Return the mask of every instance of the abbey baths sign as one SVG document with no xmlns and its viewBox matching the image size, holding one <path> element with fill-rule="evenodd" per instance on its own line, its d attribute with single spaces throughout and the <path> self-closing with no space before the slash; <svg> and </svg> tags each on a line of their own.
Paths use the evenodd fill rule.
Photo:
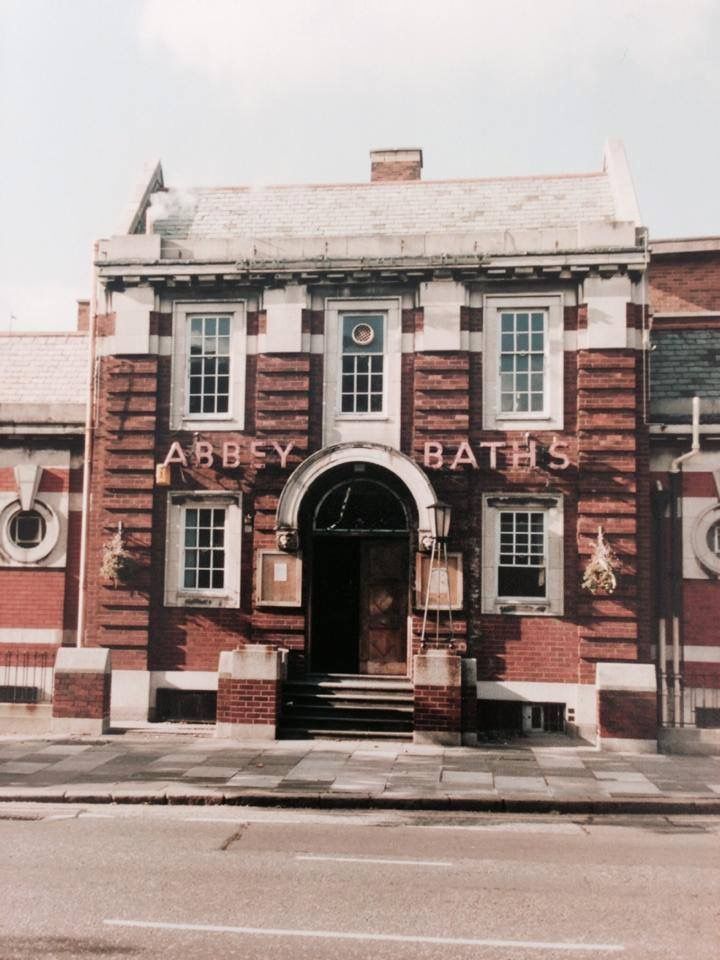
<svg viewBox="0 0 720 960">
<path fill-rule="evenodd" d="M 534 469 L 541 465 L 555 471 L 562 471 L 570 466 L 566 442 L 554 438 L 550 444 L 542 448 L 538 442 L 523 434 L 521 440 L 485 441 L 473 445 L 468 441 L 447 445 L 440 441 L 428 441 L 423 444 L 422 465 L 427 470 L 449 469 L 453 471 L 507 468 L 516 469 Z M 260 469 L 268 465 L 275 465 L 282 469 L 288 468 L 289 458 L 295 443 L 237 437 L 214 444 L 210 441 L 194 439 L 188 445 L 176 440 L 172 442 L 162 464 L 165 468 L 175 463 L 183 467 L 220 467 L 226 470 L 246 468 Z"/>
</svg>

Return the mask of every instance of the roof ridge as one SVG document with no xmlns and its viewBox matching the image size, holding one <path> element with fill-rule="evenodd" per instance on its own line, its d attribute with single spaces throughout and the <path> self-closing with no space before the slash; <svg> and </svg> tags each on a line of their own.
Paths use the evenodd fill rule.
<svg viewBox="0 0 720 960">
<path fill-rule="evenodd" d="M 411 187 L 450 184 L 469 184 L 532 180 L 603 179 L 608 177 L 607 171 L 593 171 L 591 172 L 575 172 L 556 174 L 522 174 L 473 178 L 449 178 L 432 180 L 364 181 L 351 182 L 285 183 L 262 184 L 254 183 L 217 186 L 195 186 L 187 188 L 168 188 L 165 192 L 174 193 L 201 192 L 256 191 L 279 189 L 308 188 L 313 189 L 346 188 Z"/>
</svg>

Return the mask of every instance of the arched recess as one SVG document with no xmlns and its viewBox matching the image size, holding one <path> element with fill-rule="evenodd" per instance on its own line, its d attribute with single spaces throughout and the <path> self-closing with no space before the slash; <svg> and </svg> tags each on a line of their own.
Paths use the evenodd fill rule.
<svg viewBox="0 0 720 960">
<path fill-rule="evenodd" d="M 391 447 L 377 444 L 352 442 L 333 445 L 322 449 L 303 461 L 289 477 L 279 499 L 276 524 L 277 541 L 280 549 L 291 551 L 298 549 L 298 520 L 302 500 L 315 481 L 327 471 L 344 464 L 359 463 L 373 464 L 391 472 L 405 484 L 416 505 L 419 526 L 418 535 L 420 546 L 431 533 L 432 528 L 429 507 L 436 499 L 435 492 L 427 476 L 412 459 Z"/>
</svg>

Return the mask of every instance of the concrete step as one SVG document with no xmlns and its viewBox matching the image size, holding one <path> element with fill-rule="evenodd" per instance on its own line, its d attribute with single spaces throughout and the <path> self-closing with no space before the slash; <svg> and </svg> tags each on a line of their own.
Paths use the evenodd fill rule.
<svg viewBox="0 0 720 960">
<path fill-rule="evenodd" d="M 310 725 L 304 727 L 298 726 L 289 727 L 281 725 L 278 731 L 280 739 L 323 739 L 400 741 L 407 742 L 413 739 L 412 732 L 402 731 L 371 730 L 359 728 L 334 729 L 329 727 L 317 728 Z"/>
</svg>

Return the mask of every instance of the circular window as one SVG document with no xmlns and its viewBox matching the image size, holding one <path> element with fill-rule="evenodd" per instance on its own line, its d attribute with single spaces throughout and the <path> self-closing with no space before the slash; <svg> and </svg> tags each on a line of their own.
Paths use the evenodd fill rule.
<svg viewBox="0 0 720 960">
<path fill-rule="evenodd" d="M 24 511 L 20 510 L 11 517 L 8 530 L 10 538 L 15 545 L 24 549 L 31 549 L 38 546 L 46 536 L 46 523 L 42 515 L 37 510 Z"/>
<path fill-rule="evenodd" d="M 31 510 L 23 510 L 18 501 L 13 501 L 0 512 L 0 548 L 13 560 L 19 563 L 36 563 L 48 556 L 57 544 L 60 533 L 60 523 L 55 513 L 44 503 L 36 501 Z"/>
<path fill-rule="evenodd" d="M 709 529 L 707 535 L 707 544 L 709 549 L 716 557 L 720 559 L 720 520 L 717 520 Z"/>
<path fill-rule="evenodd" d="M 375 333 L 372 327 L 365 322 L 356 324 L 352 331 L 352 338 L 355 344 L 359 346 L 367 346 L 371 344 L 375 337 Z"/>
<path fill-rule="evenodd" d="M 692 543 L 694 552 L 700 564 L 710 573 L 720 576 L 720 505 L 713 504 L 702 512 L 696 519 L 692 532 Z"/>
</svg>

